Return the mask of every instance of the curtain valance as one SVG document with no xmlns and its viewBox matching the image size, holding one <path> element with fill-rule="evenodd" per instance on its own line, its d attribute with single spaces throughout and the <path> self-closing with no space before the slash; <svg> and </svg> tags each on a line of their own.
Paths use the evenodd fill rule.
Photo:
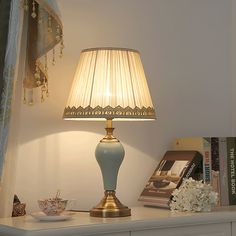
<svg viewBox="0 0 236 236">
<path fill-rule="evenodd" d="M 27 34 L 27 44 L 26 67 L 25 76 L 23 84 L 24 88 L 24 103 L 31 105 L 34 103 L 33 89 L 40 87 L 41 89 L 41 101 L 44 101 L 45 97 L 47 97 L 49 93 L 48 80 L 48 52 L 52 50 L 52 65 L 55 65 L 56 57 L 56 53 L 55 46 L 59 44 L 59 56 L 62 57 L 62 52 L 64 47 L 63 40 L 63 36 L 62 25 L 58 8 L 56 3 L 52 0 L 24 0 L 24 4 L 23 6 L 26 12 L 27 18 L 28 29 Z"/>
</svg>

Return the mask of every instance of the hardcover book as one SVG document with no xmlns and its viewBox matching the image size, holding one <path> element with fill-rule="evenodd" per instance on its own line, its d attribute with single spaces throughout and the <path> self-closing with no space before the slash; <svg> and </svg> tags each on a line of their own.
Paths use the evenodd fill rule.
<svg viewBox="0 0 236 236">
<path fill-rule="evenodd" d="M 219 138 L 217 137 L 211 137 L 211 173 L 211 184 L 213 188 L 213 190 L 217 192 L 219 197 L 220 200 L 221 198 L 220 179 L 220 164 L 219 147 Z M 218 205 L 220 205 L 220 201 L 218 201 Z"/>
<path fill-rule="evenodd" d="M 156 206 L 163 207 L 168 207 L 171 199 L 172 193 L 175 189 L 179 187 L 182 182 L 183 178 L 187 178 L 192 177 L 194 178 L 195 171 L 200 164 L 202 160 L 202 155 L 197 151 L 167 151 L 158 166 L 149 180 L 140 196 L 139 201 L 141 201 L 146 205 Z"/>
<path fill-rule="evenodd" d="M 235 147 L 236 149 L 236 138 L 234 137 L 228 137 L 226 138 L 227 142 L 227 158 L 228 176 L 228 182 L 229 200 L 229 205 L 236 205 L 236 155 L 235 151 L 236 153 Z"/>
<path fill-rule="evenodd" d="M 220 202 L 222 206 L 226 206 L 229 205 L 229 194 L 228 181 L 228 177 L 227 158 L 227 138 L 225 137 L 220 137 L 219 140 L 219 145 L 220 171 L 220 193 L 221 191 L 220 198 Z"/>
</svg>

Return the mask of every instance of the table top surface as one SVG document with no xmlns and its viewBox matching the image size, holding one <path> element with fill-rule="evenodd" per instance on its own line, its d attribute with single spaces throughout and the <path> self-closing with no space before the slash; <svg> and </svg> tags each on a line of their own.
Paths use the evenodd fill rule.
<svg viewBox="0 0 236 236">
<path fill-rule="evenodd" d="M 74 214 L 71 219 L 64 221 L 49 222 L 39 221 L 30 216 L 26 216 L 10 218 L 0 218 L 0 236 L 2 232 L 7 232 L 11 235 L 27 235 L 37 235 L 41 235 L 39 232 L 51 233 L 56 231 L 60 232 L 58 235 L 77 233 L 82 234 L 89 234 L 109 232 L 120 232 L 136 230 L 141 230 L 147 228 L 162 228 L 191 225 L 225 222 L 236 221 L 236 206 L 232 206 L 228 207 L 220 207 L 215 209 L 211 212 L 193 213 L 178 213 L 165 209 L 145 207 L 137 207 L 131 208 L 133 216 L 116 218 L 102 218 L 90 217 L 89 213 L 79 212 Z"/>
</svg>

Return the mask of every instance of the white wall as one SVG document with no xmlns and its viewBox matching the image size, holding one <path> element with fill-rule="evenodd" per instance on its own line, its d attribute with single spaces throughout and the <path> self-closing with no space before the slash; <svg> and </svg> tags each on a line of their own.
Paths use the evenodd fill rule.
<svg viewBox="0 0 236 236">
<path fill-rule="evenodd" d="M 228 136 L 232 134 L 232 85 L 231 56 L 232 18 L 232 0 L 101 0 L 97 1 L 89 0 L 57 0 L 63 15 L 65 42 L 65 54 L 62 60 L 58 60 L 56 67 L 51 68 L 50 79 L 51 96 L 44 104 L 38 104 L 32 107 L 23 106 L 19 118 L 20 133 L 18 138 L 20 145 L 18 160 L 16 192 L 22 200 L 26 202 L 28 207 L 28 212 L 38 210 L 36 200 L 42 197 L 52 196 L 59 187 L 64 198 L 77 199 L 77 208 L 88 209 L 97 203 L 103 195 L 101 174 L 94 157 L 94 150 L 97 143 L 104 134 L 104 122 L 75 122 L 65 121 L 61 118 L 81 50 L 88 47 L 107 46 L 128 47 L 138 49 L 141 53 L 142 58 L 152 96 L 158 115 L 157 121 L 151 122 L 117 122 L 115 135 L 125 144 L 126 156 L 119 174 L 117 194 L 121 201 L 130 206 L 137 204 L 137 199 L 147 180 L 165 151 L 169 148 L 173 138 L 179 136 Z"/>
</svg>

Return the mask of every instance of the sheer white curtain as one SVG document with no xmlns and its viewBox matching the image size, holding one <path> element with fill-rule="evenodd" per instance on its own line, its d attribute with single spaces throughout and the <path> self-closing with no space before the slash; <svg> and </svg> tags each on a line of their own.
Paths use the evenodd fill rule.
<svg viewBox="0 0 236 236">
<path fill-rule="evenodd" d="M 14 139 L 15 135 L 17 131 L 17 114 L 19 111 L 19 101 L 16 101 L 19 99 L 21 86 L 21 82 L 19 81 L 17 86 L 18 76 L 23 74 L 19 72 L 19 63 L 24 61 L 25 56 L 21 56 L 21 53 L 26 54 L 21 46 L 23 41 L 22 38 L 23 26 L 24 12 L 21 6 L 21 1 L 17 0 L 12 0 L 10 14 L 8 39 L 5 58 L 4 74 L 5 86 L 4 93 L 1 104 L 4 114 L 4 118 L 2 122 L 0 127 L 1 135 L 0 139 L 2 144 L 1 148 L 7 148 L 6 153 L 3 157 L 4 159 L 1 163 L 2 176 L 0 186 L 0 217 L 11 216 L 13 202 L 14 190 L 15 175 L 14 175 L 16 164 L 17 140 Z M 8 118 L 11 116 L 11 119 Z"/>
<path fill-rule="evenodd" d="M 24 84 L 24 89 L 28 88 L 24 82 L 28 80 L 34 85 L 28 87 L 31 89 L 42 86 L 42 96 L 47 83 L 47 69 L 47 62 L 39 68 L 41 72 L 38 82 L 37 80 L 35 64 L 38 63 L 37 66 L 41 66 L 40 61 L 40 57 L 47 57 L 47 54 L 51 49 L 55 55 L 55 46 L 60 44 L 60 54 L 62 57 L 62 51 L 64 47 L 63 40 L 62 24 L 60 19 L 60 15 L 55 0 L 12 0 L 11 4 L 8 35 L 4 66 L 4 74 L 3 78 L 4 86 L 0 101 L 1 110 L 0 115 L 0 217 L 4 217 L 11 216 L 12 212 L 15 180 L 15 175 L 17 156 L 17 150 L 18 140 L 16 139 L 19 125 L 18 122 L 18 116 L 22 102 L 22 84 Z M 32 68 L 27 67 L 29 63 L 33 64 Z M 35 38 L 33 33 L 37 33 Z M 33 76 L 29 78 L 29 74 Z M 40 82 L 40 84 L 35 83 Z"/>
</svg>

